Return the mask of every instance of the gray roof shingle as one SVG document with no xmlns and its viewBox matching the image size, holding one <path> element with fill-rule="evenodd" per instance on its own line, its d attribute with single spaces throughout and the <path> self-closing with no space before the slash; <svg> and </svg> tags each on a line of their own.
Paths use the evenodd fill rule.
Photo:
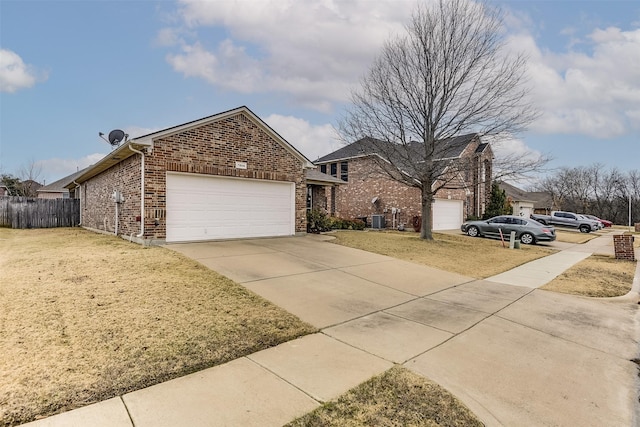
<svg viewBox="0 0 640 427">
<path fill-rule="evenodd" d="M 366 137 L 345 146 L 316 160 L 314 163 L 319 164 L 326 163 L 374 154 L 378 153 L 380 146 L 385 142 L 368 137 Z M 463 135 L 439 141 L 435 144 L 439 150 L 435 159 L 447 159 L 459 157 L 467 146 L 479 135 L 475 133 Z M 419 157 L 418 151 L 423 144 L 420 142 L 413 142 L 407 145 L 407 150 L 415 150 Z M 481 144 L 482 149 L 475 152 L 482 152 L 488 144 Z"/>
<path fill-rule="evenodd" d="M 70 191 L 64 187 L 73 182 L 75 178 L 81 175 L 87 168 L 85 168 L 65 177 L 62 178 L 52 183 L 45 186 L 41 187 L 36 191 L 41 192 L 57 192 L 64 193 Z"/>
</svg>

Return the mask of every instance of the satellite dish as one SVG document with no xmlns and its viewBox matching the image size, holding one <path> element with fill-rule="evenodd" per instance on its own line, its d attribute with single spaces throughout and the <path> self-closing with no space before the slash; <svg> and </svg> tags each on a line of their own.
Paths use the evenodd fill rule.
<svg viewBox="0 0 640 427">
<path fill-rule="evenodd" d="M 122 141 L 126 141 L 126 139 L 128 135 L 124 133 L 125 132 L 119 129 L 114 129 L 116 130 L 113 130 L 109 133 L 108 138 L 109 143 L 113 146 L 119 146 Z"/>
</svg>

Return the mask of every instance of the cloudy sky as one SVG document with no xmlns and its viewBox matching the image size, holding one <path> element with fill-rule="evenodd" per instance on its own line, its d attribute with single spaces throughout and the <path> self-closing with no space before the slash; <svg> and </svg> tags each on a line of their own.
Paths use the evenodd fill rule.
<svg viewBox="0 0 640 427">
<path fill-rule="evenodd" d="M 49 183 L 98 160 L 111 149 L 97 134 L 120 127 L 133 137 L 246 105 L 312 160 L 340 147 L 333 130 L 348 104 L 349 96 L 389 35 L 401 32 L 417 0 L 314 0 L 114 1 L 0 0 L 0 172 L 16 175 L 33 163 L 41 170 L 40 179 Z M 533 98 L 542 115 L 530 128 L 502 150 L 551 154 L 551 167 L 587 165 L 597 162 L 624 170 L 640 169 L 640 2 L 635 0 L 567 1 L 488 0 L 505 11 L 505 34 L 509 48 L 526 52 Z"/>
</svg>

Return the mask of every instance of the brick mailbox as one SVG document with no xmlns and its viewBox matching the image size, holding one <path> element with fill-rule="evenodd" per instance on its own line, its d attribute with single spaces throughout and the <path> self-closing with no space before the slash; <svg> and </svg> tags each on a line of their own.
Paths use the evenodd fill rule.
<svg viewBox="0 0 640 427">
<path fill-rule="evenodd" d="M 615 258 L 618 259 L 633 261 L 635 260 L 633 243 L 634 241 L 634 236 L 630 234 L 623 234 L 619 235 L 613 235 L 614 243 Z"/>
</svg>

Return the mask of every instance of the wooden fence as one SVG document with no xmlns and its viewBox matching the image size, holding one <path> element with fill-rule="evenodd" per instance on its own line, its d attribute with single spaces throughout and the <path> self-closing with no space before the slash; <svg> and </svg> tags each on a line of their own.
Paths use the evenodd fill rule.
<svg viewBox="0 0 640 427">
<path fill-rule="evenodd" d="M 16 229 L 37 228 L 71 227 L 79 225 L 80 219 L 80 204 L 78 199 L 42 199 L 13 196 L 2 196 L 0 199 L 0 227 L 8 227 Z"/>
</svg>

